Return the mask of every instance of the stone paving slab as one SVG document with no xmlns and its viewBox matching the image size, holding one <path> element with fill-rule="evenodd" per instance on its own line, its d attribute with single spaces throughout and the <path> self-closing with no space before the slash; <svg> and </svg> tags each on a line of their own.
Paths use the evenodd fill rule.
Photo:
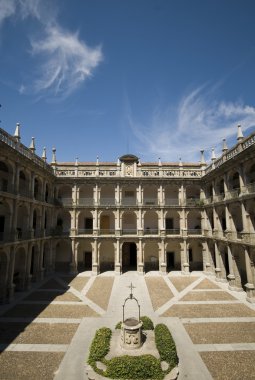
<svg viewBox="0 0 255 380">
<path fill-rule="evenodd" d="M 7 343 L 42 344 L 68 344 L 71 340 L 77 329 L 79 325 L 77 324 L 58 324 L 32 323 L 28 324 L 24 323 L 0 323 L 0 344 Z"/>
<path fill-rule="evenodd" d="M 34 318 L 38 317 L 45 318 L 79 318 L 95 316 L 94 317 L 100 316 L 96 312 L 86 305 L 50 305 L 49 306 L 34 304 L 35 305 L 18 304 L 4 314 L 3 317 L 30 317 Z"/>
<path fill-rule="evenodd" d="M 211 301 L 216 300 L 214 301 L 231 300 L 235 300 L 237 299 L 228 293 L 223 291 L 209 291 L 211 292 L 205 291 L 198 291 L 200 292 L 194 291 L 190 291 L 179 300 L 182 301 Z"/>
<path fill-rule="evenodd" d="M 236 323 L 234 322 L 230 323 L 218 322 L 216 323 L 206 323 L 184 324 L 184 326 L 194 344 L 207 344 L 214 343 L 212 344 L 231 343 L 255 343 L 255 322 L 249 323 Z"/>
<path fill-rule="evenodd" d="M 7 346 L 5 345 L 0 345 L 0 349 L 3 348 L 7 351 L 32 352 L 66 352 L 68 348 L 68 345 L 64 344 L 11 344 Z"/>
<path fill-rule="evenodd" d="M 255 343 L 232 343 L 230 344 L 199 344 L 195 345 L 196 350 L 199 352 L 204 352 L 219 351 L 217 352 L 224 351 L 250 351 L 254 350 L 255 352 Z"/>
<path fill-rule="evenodd" d="M 87 283 L 89 279 L 89 277 L 80 276 L 74 277 L 76 278 L 65 276 L 66 277 L 62 276 L 64 277 L 59 277 L 64 281 L 70 286 L 74 288 L 79 291 L 83 291 L 82 290 L 85 286 Z"/>
<path fill-rule="evenodd" d="M 247 351 L 225 352 L 201 352 L 200 354 L 203 360 L 210 372 L 214 380 L 250 380 L 255 379 L 255 351 Z"/>
<path fill-rule="evenodd" d="M 174 277 L 169 276 L 169 278 L 172 283 L 179 292 L 183 291 L 186 288 L 198 279 L 200 277 L 194 277 L 190 276 L 186 277 L 182 276 L 178 277 L 172 276 Z"/>
<path fill-rule="evenodd" d="M 101 276 L 96 278 L 91 287 L 88 291 L 86 295 L 86 297 L 101 307 L 102 309 L 107 310 L 108 305 L 112 290 L 114 279 L 114 277 Z"/>
<path fill-rule="evenodd" d="M 0 380 L 52 380 L 64 356 L 64 352 L 14 352 L 6 351 L 0 354 Z"/>
<path fill-rule="evenodd" d="M 151 300 L 153 307 L 154 310 L 156 310 L 167 302 L 175 296 L 173 294 L 162 277 L 157 276 L 154 277 L 145 277 L 146 284 L 148 289 Z"/>
<path fill-rule="evenodd" d="M 53 291 L 49 292 L 43 291 L 37 291 L 33 292 L 23 299 L 23 301 L 50 301 L 48 302 L 57 301 L 64 301 L 66 302 L 71 301 L 75 301 L 79 302 L 81 300 L 76 296 L 72 293 L 73 292 L 68 291 L 62 294 L 59 294 L 59 292 L 55 292 Z"/>
<path fill-rule="evenodd" d="M 217 306 L 217 304 L 211 305 L 203 304 L 195 305 L 197 304 L 187 305 L 183 305 L 175 304 L 162 314 L 162 316 L 167 317 L 192 318 L 208 318 L 219 317 L 217 318 L 224 317 L 255 317 L 255 311 L 242 304 L 221 304 Z"/>
<path fill-rule="evenodd" d="M 202 280 L 198 285 L 193 288 L 195 289 L 220 289 L 220 287 L 218 285 L 206 278 Z"/>
</svg>

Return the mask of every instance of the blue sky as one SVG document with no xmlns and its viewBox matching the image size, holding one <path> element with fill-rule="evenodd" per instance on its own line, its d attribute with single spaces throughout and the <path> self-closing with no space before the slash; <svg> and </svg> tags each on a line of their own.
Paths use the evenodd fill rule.
<svg viewBox="0 0 255 380">
<path fill-rule="evenodd" d="M 116 161 L 119 156 L 128 153 L 136 154 L 143 161 L 157 161 L 158 157 L 163 161 L 196 161 L 200 159 L 199 149 L 206 149 L 208 161 L 213 146 L 219 155 L 222 139 L 226 137 L 229 147 L 236 142 L 236 126 L 241 123 L 244 136 L 255 129 L 255 31 L 254 24 L 255 4 L 253 0 L 33 0 L 0 0 L 0 102 L 2 106 L 0 111 L 1 127 L 10 133 L 14 133 L 16 121 L 21 123 L 22 142 L 29 146 L 32 135 L 36 140 L 36 153 L 41 156 L 43 145 L 47 148 L 48 161 L 51 161 L 51 147 L 56 146 L 58 161 L 74 161 L 77 156 L 80 161 L 95 161 L 98 155 L 100 161 Z"/>
</svg>

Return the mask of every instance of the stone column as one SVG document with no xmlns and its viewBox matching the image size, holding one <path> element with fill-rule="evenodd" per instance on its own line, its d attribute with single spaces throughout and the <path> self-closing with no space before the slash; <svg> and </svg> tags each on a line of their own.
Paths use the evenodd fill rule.
<svg viewBox="0 0 255 380">
<path fill-rule="evenodd" d="M 250 251 L 249 253 L 249 249 L 248 247 L 244 247 L 245 257 L 246 273 L 247 279 L 247 283 L 245 284 L 247 297 L 246 299 L 248 302 L 255 303 L 255 294 L 254 275 L 254 263 L 252 260 L 252 255 Z"/>
<path fill-rule="evenodd" d="M 138 267 L 137 269 L 139 274 L 143 274 L 144 270 L 144 264 L 143 249 L 143 245 L 142 240 L 143 239 L 139 238 L 138 247 L 137 252 L 138 250 Z"/>
<path fill-rule="evenodd" d="M 181 262 L 182 274 L 188 275 L 189 274 L 190 274 L 189 270 L 190 264 L 189 266 L 189 261 L 187 249 L 187 240 L 185 239 L 180 243 L 181 247 Z"/>
<path fill-rule="evenodd" d="M 96 238 L 92 244 L 92 273 L 93 275 L 97 275 L 99 273 L 99 269 L 98 252 L 98 242 Z"/>
<path fill-rule="evenodd" d="M 119 183 L 118 183 L 115 189 L 115 199 L 116 205 L 120 205 L 120 187 Z"/>
<path fill-rule="evenodd" d="M 211 264 L 209 258 L 208 245 L 206 241 L 202 242 L 202 248 L 203 266 L 203 270 L 205 274 L 212 274 L 211 271 Z"/>
<path fill-rule="evenodd" d="M 161 247 L 160 252 L 161 252 L 160 257 L 160 269 L 162 274 L 166 274 L 167 265 L 166 262 L 166 256 L 165 247 L 165 243 L 164 239 L 161 239 L 161 244 L 160 242 Z"/>
<path fill-rule="evenodd" d="M 249 220 L 248 222 L 249 215 L 247 214 L 245 206 L 244 201 L 241 201 L 240 205 L 241 205 L 242 222 L 243 228 L 242 232 L 245 233 L 247 233 L 249 230 L 248 224 Z"/>
<path fill-rule="evenodd" d="M 93 186 L 93 195 L 94 205 L 98 205 L 99 204 L 98 199 L 98 185 L 96 184 L 94 188 Z"/>
<path fill-rule="evenodd" d="M 78 260 L 77 243 L 74 238 L 73 240 L 72 238 L 72 260 L 70 264 L 70 273 L 73 274 L 77 274 L 78 272 L 77 268 Z"/>
<path fill-rule="evenodd" d="M 96 208 L 93 213 L 93 234 L 96 235 L 97 235 L 98 231 L 98 209 Z"/>
<path fill-rule="evenodd" d="M 120 274 L 121 272 L 120 255 L 120 241 L 118 237 L 116 240 L 115 246 L 116 246 L 115 266 L 115 272 L 116 274 Z"/>
<path fill-rule="evenodd" d="M 137 227 L 138 236 L 142 236 L 143 234 L 143 215 L 142 210 L 140 207 L 138 211 Z"/>
<path fill-rule="evenodd" d="M 216 276 L 216 281 L 222 281 L 222 273 L 221 258 L 218 247 L 216 240 L 214 243 L 215 247 L 215 252 L 216 266 L 215 270 Z"/>
<path fill-rule="evenodd" d="M 9 264 L 8 269 L 7 288 L 7 295 L 6 300 L 7 302 L 11 302 L 13 299 L 14 294 L 15 286 L 13 282 L 14 269 L 15 263 L 15 247 L 13 246 L 11 246 L 9 252 Z"/>
</svg>

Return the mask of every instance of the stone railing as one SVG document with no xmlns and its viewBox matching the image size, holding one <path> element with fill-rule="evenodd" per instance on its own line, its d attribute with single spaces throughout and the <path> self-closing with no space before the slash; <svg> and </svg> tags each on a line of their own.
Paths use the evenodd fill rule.
<svg viewBox="0 0 255 380">
<path fill-rule="evenodd" d="M 255 133 L 243 140 L 231 149 L 229 150 L 218 159 L 216 159 L 214 163 L 210 164 L 205 170 L 205 175 L 212 171 L 214 168 L 218 168 L 220 166 L 225 162 L 231 159 L 235 156 L 237 155 L 244 150 L 255 144 Z"/>
<path fill-rule="evenodd" d="M 34 162 L 34 163 L 50 173 L 53 174 L 53 170 L 51 166 L 48 164 L 41 158 L 35 154 L 28 148 L 18 141 L 17 141 L 15 137 L 12 136 L 2 129 L 0 127 L 0 141 L 1 141 L 6 144 L 10 147 L 15 150 L 23 156 L 24 156 Z"/>
</svg>

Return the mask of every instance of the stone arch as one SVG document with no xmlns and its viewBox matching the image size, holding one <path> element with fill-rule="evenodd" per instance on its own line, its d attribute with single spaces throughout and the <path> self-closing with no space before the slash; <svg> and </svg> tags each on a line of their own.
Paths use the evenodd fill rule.
<svg viewBox="0 0 255 380">
<path fill-rule="evenodd" d="M 159 269 L 159 243 L 154 241 L 149 241 L 145 243 L 144 248 L 144 271 L 146 272 L 154 270 L 158 271 Z"/>
<path fill-rule="evenodd" d="M 143 191 L 143 201 L 144 205 L 157 205 L 158 203 L 158 187 L 155 185 L 147 184 L 149 185 L 145 185 Z"/>
<path fill-rule="evenodd" d="M 83 205 L 92 206 L 94 205 L 93 193 L 94 194 L 93 186 L 91 185 L 81 185 L 79 188 L 79 205 Z"/>
<path fill-rule="evenodd" d="M 180 215 L 178 211 L 174 210 L 168 210 L 165 214 L 165 228 L 166 234 L 180 234 Z"/>
<path fill-rule="evenodd" d="M 190 184 L 186 186 L 186 204 L 189 206 L 199 205 L 200 203 L 200 186 L 195 184 Z"/>
<path fill-rule="evenodd" d="M 100 273 L 107 271 L 111 271 L 114 270 L 115 256 L 115 252 L 114 245 L 112 241 L 104 241 L 100 243 L 99 252 L 99 261 Z"/>
<path fill-rule="evenodd" d="M 57 213 L 56 226 L 56 234 L 63 235 L 61 234 L 68 235 L 70 234 L 71 222 L 71 216 L 69 211 L 65 210 L 61 210 Z"/>
<path fill-rule="evenodd" d="M 201 232 L 201 212 L 197 210 L 190 210 L 187 217 L 187 222 L 188 234 L 200 234 Z"/>
<path fill-rule="evenodd" d="M 174 240 L 171 240 L 167 242 L 165 246 L 166 258 L 167 272 L 174 271 L 181 271 L 181 255 L 180 244 L 179 242 Z"/>
<path fill-rule="evenodd" d="M 56 247 L 55 268 L 56 272 L 62 272 L 69 273 L 70 271 L 70 266 L 72 262 L 72 254 L 71 243 L 69 240 L 63 239 L 65 240 L 59 240 L 56 245 Z"/>
<path fill-rule="evenodd" d="M 0 303 L 4 303 L 6 301 L 7 293 L 7 288 L 8 272 L 8 268 L 9 262 L 8 257 L 5 251 L 4 250 L 0 250 Z"/>
<path fill-rule="evenodd" d="M 144 234 L 148 235 L 152 234 L 157 235 L 158 233 L 158 215 L 156 211 L 149 210 L 145 212 L 144 217 Z"/>
<path fill-rule="evenodd" d="M 79 242 L 77 250 L 77 268 L 78 272 L 88 271 L 92 271 L 92 240 L 87 240 L 87 239 L 80 242 Z"/>
<path fill-rule="evenodd" d="M 100 196 L 100 205 L 115 205 L 115 186 L 112 184 L 106 184 L 101 187 Z"/>
<path fill-rule="evenodd" d="M 177 185 L 173 184 L 169 185 L 168 184 L 165 188 L 165 205 L 179 205 L 179 188 Z"/>
<path fill-rule="evenodd" d="M 11 192 L 12 188 L 12 187 L 13 167 L 6 161 L 1 160 L 0 163 L 0 191 L 7 192 Z"/>
<path fill-rule="evenodd" d="M 133 211 L 124 211 L 122 214 L 122 233 L 125 234 L 136 234 L 137 232 L 137 216 L 135 212 Z"/>
<path fill-rule="evenodd" d="M 121 248 L 121 257 L 122 269 L 122 273 L 123 273 L 130 270 L 137 270 L 137 245 L 135 242 L 131 241 L 126 241 L 128 242 L 123 242 Z"/>
<path fill-rule="evenodd" d="M 28 205 L 29 204 L 21 203 L 20 203 L 17 209 L 17 223 L 16 228 L 17 238 L 20 239 L 25 239 L 30 238 L 29 214 Z"/>
<path fill-rule="evenodd" d="M 93 232 L 93 215 L 91 211 L 87 209 L 83 210 L 81 210 L 78 215 L 78 233 L 81 234 L 92 234 Z"/>
<path fill-rule="evenodd" d="M 31 247 L 29 259 L 29 273 L 31 277 L 32 281 L 36 281 L 38 278 L 40 269 L 40 264 L 39 259 L 40 261 L 40 255 L 39 248 L 37 244 L 33 244 Z"/>
<path fill-rule="evenodd" d="M 190 271 L 201 271 L 204 269 L 203 264 L 203 254 L 202 245 L 200 241 L 196 239 L 197 240 L 191 240 L 188 244 L 187 250 L 188 248 L 189 265 Z"/>
<path fill-rule="evenodd" d="M 25 289 L 26 273 L 26 266 L 27 252 L 25 248 L 26 247 L 21 246 L 16 249 L 13 276 L 13 282 L 15 286 L 15 290 L 18 291 L 22 291 Z"/>
<path fill-rule="evenodd" d="M 115 232 L 115 217 L 113 212 L 107 210 L 105 211 L 100 212 L 99 219 L 100 217 L 100 234 L 114 234 Z"/>
<path fill-rule="evenodd" d="M 0 241 L 5 241 L 9 239 L 10 237 L 10 227 L 11 211 L 9 203 L 6 201 L 0 201 Z"/>
<path fill-rule="evenodd" d="M 45 271 L 46 274 L 51 272 L 53 264 L 52 261 L 52 255 L 50 245 L 48 241 L 45 241 L 43 246 L 42 257 L 42 267 Z"/>
<path fill-rule="evenodd" d="M 21 169 L 19 173 L 19 187 L 18 191 L 20 195 L 24 196 L 29 197 L 31 196 L 30 191 L 30 175 L 25 169 Z"/>
</svg>

